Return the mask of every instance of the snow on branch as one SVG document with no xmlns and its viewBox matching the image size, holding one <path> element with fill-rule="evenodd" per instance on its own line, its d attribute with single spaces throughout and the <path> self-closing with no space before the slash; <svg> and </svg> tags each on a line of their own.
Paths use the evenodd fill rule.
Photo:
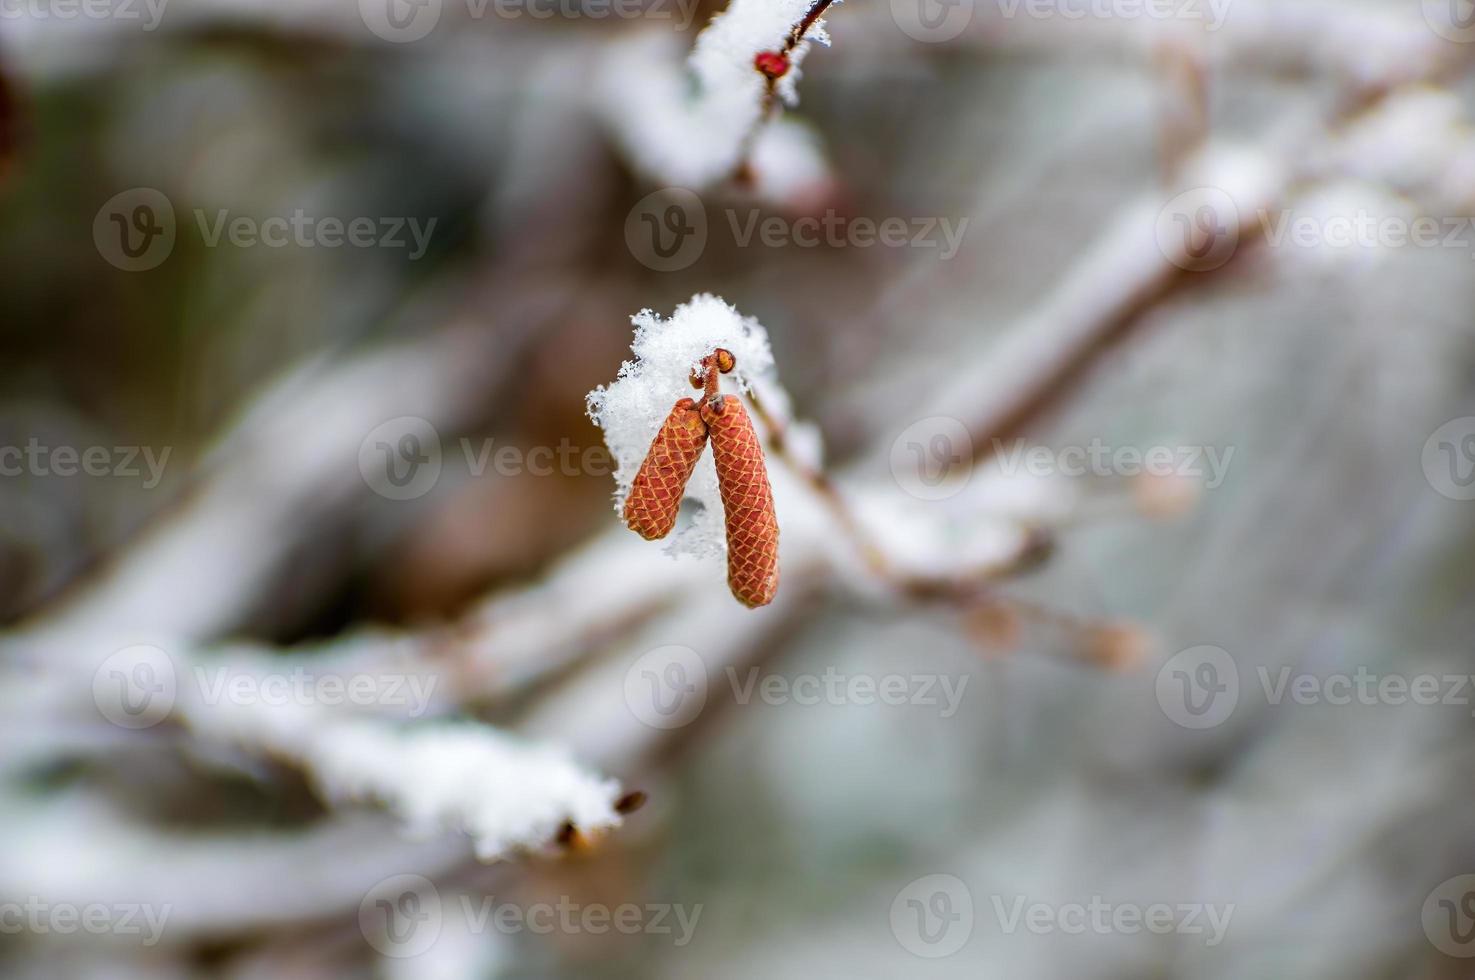
<svg viewBox="0 0 1475 980">
<path fill-rule="evenodd" d="M 702 32 L 683 66 L 679 37 L 651 30 L 611 45 L 596 77 L 597 106 L 635 167 L 660 182 L 698 189 L 717 184 L 745 170 L 759 196 L 781 202 L 794 202 L 797 186 L 808 187 L 827 171 L 816 140 L 795 123 L 764 126 L 776 101 L 796 106 L 800 67 L 814 42 L 829 44 L 820 13 L 830 6 L 828 0 L 735 0 Z"/>
<path fill-rule="evenodd" d="M 267 703 L 259 699 L 240 700 L 183 697 L 178 706 L 179 716 L 196 735 L 287 759 L 303 768 L 328 803 L 339 805 L 368 800 L 386 806 L 400 818 L 414 837 L 427 837 L 448 831 L 462 831 L 471 837 L 478 859 L 491 862 L 517 851 L 546 847 L 568 823 L 582 833 L 603 831 L 618 825 L 619 784 L 583 770 L 559 747 L 526 742 L 476 722 L 443 722 L 414 726 L 347 712 L 332 711 L 313 703 Z M 246 669 L 246 661 L 236 662 L 237 671 Z"/>
</svg>

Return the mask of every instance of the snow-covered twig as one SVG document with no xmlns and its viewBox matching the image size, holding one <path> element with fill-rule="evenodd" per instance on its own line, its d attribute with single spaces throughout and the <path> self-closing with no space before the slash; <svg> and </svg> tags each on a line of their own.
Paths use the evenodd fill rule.
<svg viewBox="0 0 1475 980">
<path fill-rule="evenodd" d="M 469 722 L 396 725 L 381 718 L 361 717 L 309 703 L 268 704 L 258 699 L 236 702 L 228 697 L 207 702 L 182 697 L 176 711 L 186 726 L 202 739 L 271 754 L 304 768 L 324 799 L 337 806 L 362 801 L 384 804 L 403 821 L 412 835 L 423 837 L 458 830 L 471 837 L 478 858 L 486 862 L 506 857 L 515 851 L 546 847 L 567 823 L 586 833 L 606 830 L 621 822 L 615 806 L 621 795 L 618 784 L 584 771 L 561 748 L 524 742 L 489 727 Z"/>
<path fill-rule="evenodd" d="M 795 106 L 801 67 L 814 42 L 828 44 L 822 16 L 831 0 L 735 0 L 700 34 L 688 59 L 682 64 L 680 41 L 667 32 L 647 31 L 611 45 L 596 75 L 597 108 L 608 122 L 613 135 L 638 169 L 662 183 L 700 190 L 743 174 L 765 198 L 781 200 L 826 170 L 814 142 L 792 124 L 766 127 L 776 101 Z"/>
</svg>

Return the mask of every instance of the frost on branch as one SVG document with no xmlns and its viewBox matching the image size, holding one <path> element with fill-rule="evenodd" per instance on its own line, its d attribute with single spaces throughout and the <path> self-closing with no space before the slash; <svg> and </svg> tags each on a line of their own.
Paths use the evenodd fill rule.
<svg viewBox="0 0 1475 980">
<path fill-rule="evenodd" d="M 618 783 L 587 774 L 557 747 L 522 742 L 482 726 L 450 725 L 396 731 L 371 721 L 339 725 L 310 752 L 309 762 L 324 793 L 333 799 L 372 799 L 386 804 L 405 820 L 411 833 L 427 836 L 457 828 L 472 837 L 478 859 L 494 860 L 516 850 L 542 847 L 555 838 L 565 821 L 585 832 L 607 829 L 621 822 L 614 805 L 620 794 Z"/>
<path fill-rule="evenodd" d="M 658 181 L 699 190 L 734 176 L 749 151 L 755 190 L 760 197 L 780 204 L 799 205 L 793 196 L 796 185 L 809 189 L 826 178 L 828 173 L 816 139 L 791 126 L 762 125 L 771 107 L 769 78 L 754 65 L 760 55 L 782 51 L 812 5 L 808 0 L 736 0 L 700 34 L 689 58 L 682 64 L 680 38 L 662 30 L 639 33 L 612 46 L 594 84 L 600 110 L 609 121 L 616 138 L 637 168 Z M 796 104 L 800 66 L 813 41 L 829 44 L 822 20 L 816 21 L 786 55 L 788 69 L 771 83 L 773 95 L 788 105 Z"/>
<path fill-rule="evenodd" d="M 698 38 L 689 63 L 701 89 L 701 93 L 715 109 L 730 111 L 734 118 L 758 108 L 763 99 L 766 87 L 763 75 L 754 68 L 755 60 L 760 54 L 783 49 L 793 31 L 810 10 L 814 0 L 734 0 L 724 12 L 716 16 Z M 788 70 L 776 83 L 777 94 L 788 105 L 798 104 L 797 85 L 800 66 L 813 41 L 828 45 L 830 40 L 820 19 L 788 53 Z"/>
<path fill-rule="evenodd" d="M 753 318 L 746 318 L 724 300 L 709 294 L 700 294 L 677 308 L 668 320 L 647 309 L 631 317 L 636 329 L 632 347 L 633 359 L 623 363 L 617 380 L 588 394 L 589 416 L 601 427 L 615 463 L 616 492 L 615 507 L 619 512 L 653 439 L 676 399 L 691 394 L 690 376 L 702 359 L 720 347 L 734 353 L 737 367 L 730 376 L 742 392 L 762 391 L 766 397 L 777 388 L 773 376 L 773 359 L 766 332 Z M 711 453 L 702 456 L 687 486 L 686 498 L 700 505 L 689 524 L 678 526 L 668 547 L 676 554 L 721 555 L 724 550 L 723 512 Z"/>
<path fill-rule="evenodd" d="M 227 699 L 211 704 L 181 705 L 187 724 L 199 734 L 277 755 L 301 765 L 326 800 L 335 805 L 369 800 L 388 807 L 419 837 L 457 830 L 471 836 L 478 859 L 490 862 L 516 851 L 546 847 L 567 821 L 586 834 L 620 824 L 615 804 L 620 794 L 619 784 L 584 771 L 557 747 L 525 742 L 483 725 L 468 722 L 406 726 L 371 717 L 340 716 L 323 708 L 301 704 L 232 703 Z"/>
</svg>

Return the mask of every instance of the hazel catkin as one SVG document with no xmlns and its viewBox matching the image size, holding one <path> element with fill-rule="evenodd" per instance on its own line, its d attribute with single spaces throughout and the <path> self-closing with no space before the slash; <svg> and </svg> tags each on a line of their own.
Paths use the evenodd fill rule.
<svg viewBox="0 0 1475 980">
<path fill-rule="evenodd" d="M 624 518 L 627 526 L 648 540 L 663 538 L 673 529 L 686 485 L 706 443 L 708 432 L 696 403 L 689 397 L 677 402 L 658 431 L 632 484 L 624 506 Z"/>
<path fill-rule="evenodd" d="M 728 553 L 728 583 L 734 597 L 748 607 L 764 606 L 773 600 L 778 587 L 778 526 L 762 448 L 746 410 L 736 397 L 719 395 L 704 401 L 700 412 L 710 435 L 725 518 Z"/>
</svg>

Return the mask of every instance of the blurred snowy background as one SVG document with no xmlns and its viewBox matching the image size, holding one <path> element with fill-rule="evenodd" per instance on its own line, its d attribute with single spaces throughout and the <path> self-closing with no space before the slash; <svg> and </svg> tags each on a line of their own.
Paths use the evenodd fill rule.
<svg viewBox="0 0 1475 980">
<path fill-rule="evenodd" d="M 770 102 L 747 48 L 714 46 L 706 77 L 737 76 L 735 103 L 691 115 L 683 59 L 722 5 L 686 0 L 0 0 L 0 842 L 0 970 L 12 977 L 1461 977 L 1475 948 L 1475 650 L 1475 128 L 1475 14 L 1466 0 L 850 0 L 825 12 L 831 38 L 782 79 L 799 103 L 750 133 L 743 122 Z M 779 601 L 750 613 L 727 595 L 720 563 L 672 559 L 619 525 L 609 459 L 584 399 L 629 357 L 632 313 L 669 312 L 701 291 L 718 294 L 767 328 L 781 386 L 767 427 L 784 551 Z"/>
</svg>

